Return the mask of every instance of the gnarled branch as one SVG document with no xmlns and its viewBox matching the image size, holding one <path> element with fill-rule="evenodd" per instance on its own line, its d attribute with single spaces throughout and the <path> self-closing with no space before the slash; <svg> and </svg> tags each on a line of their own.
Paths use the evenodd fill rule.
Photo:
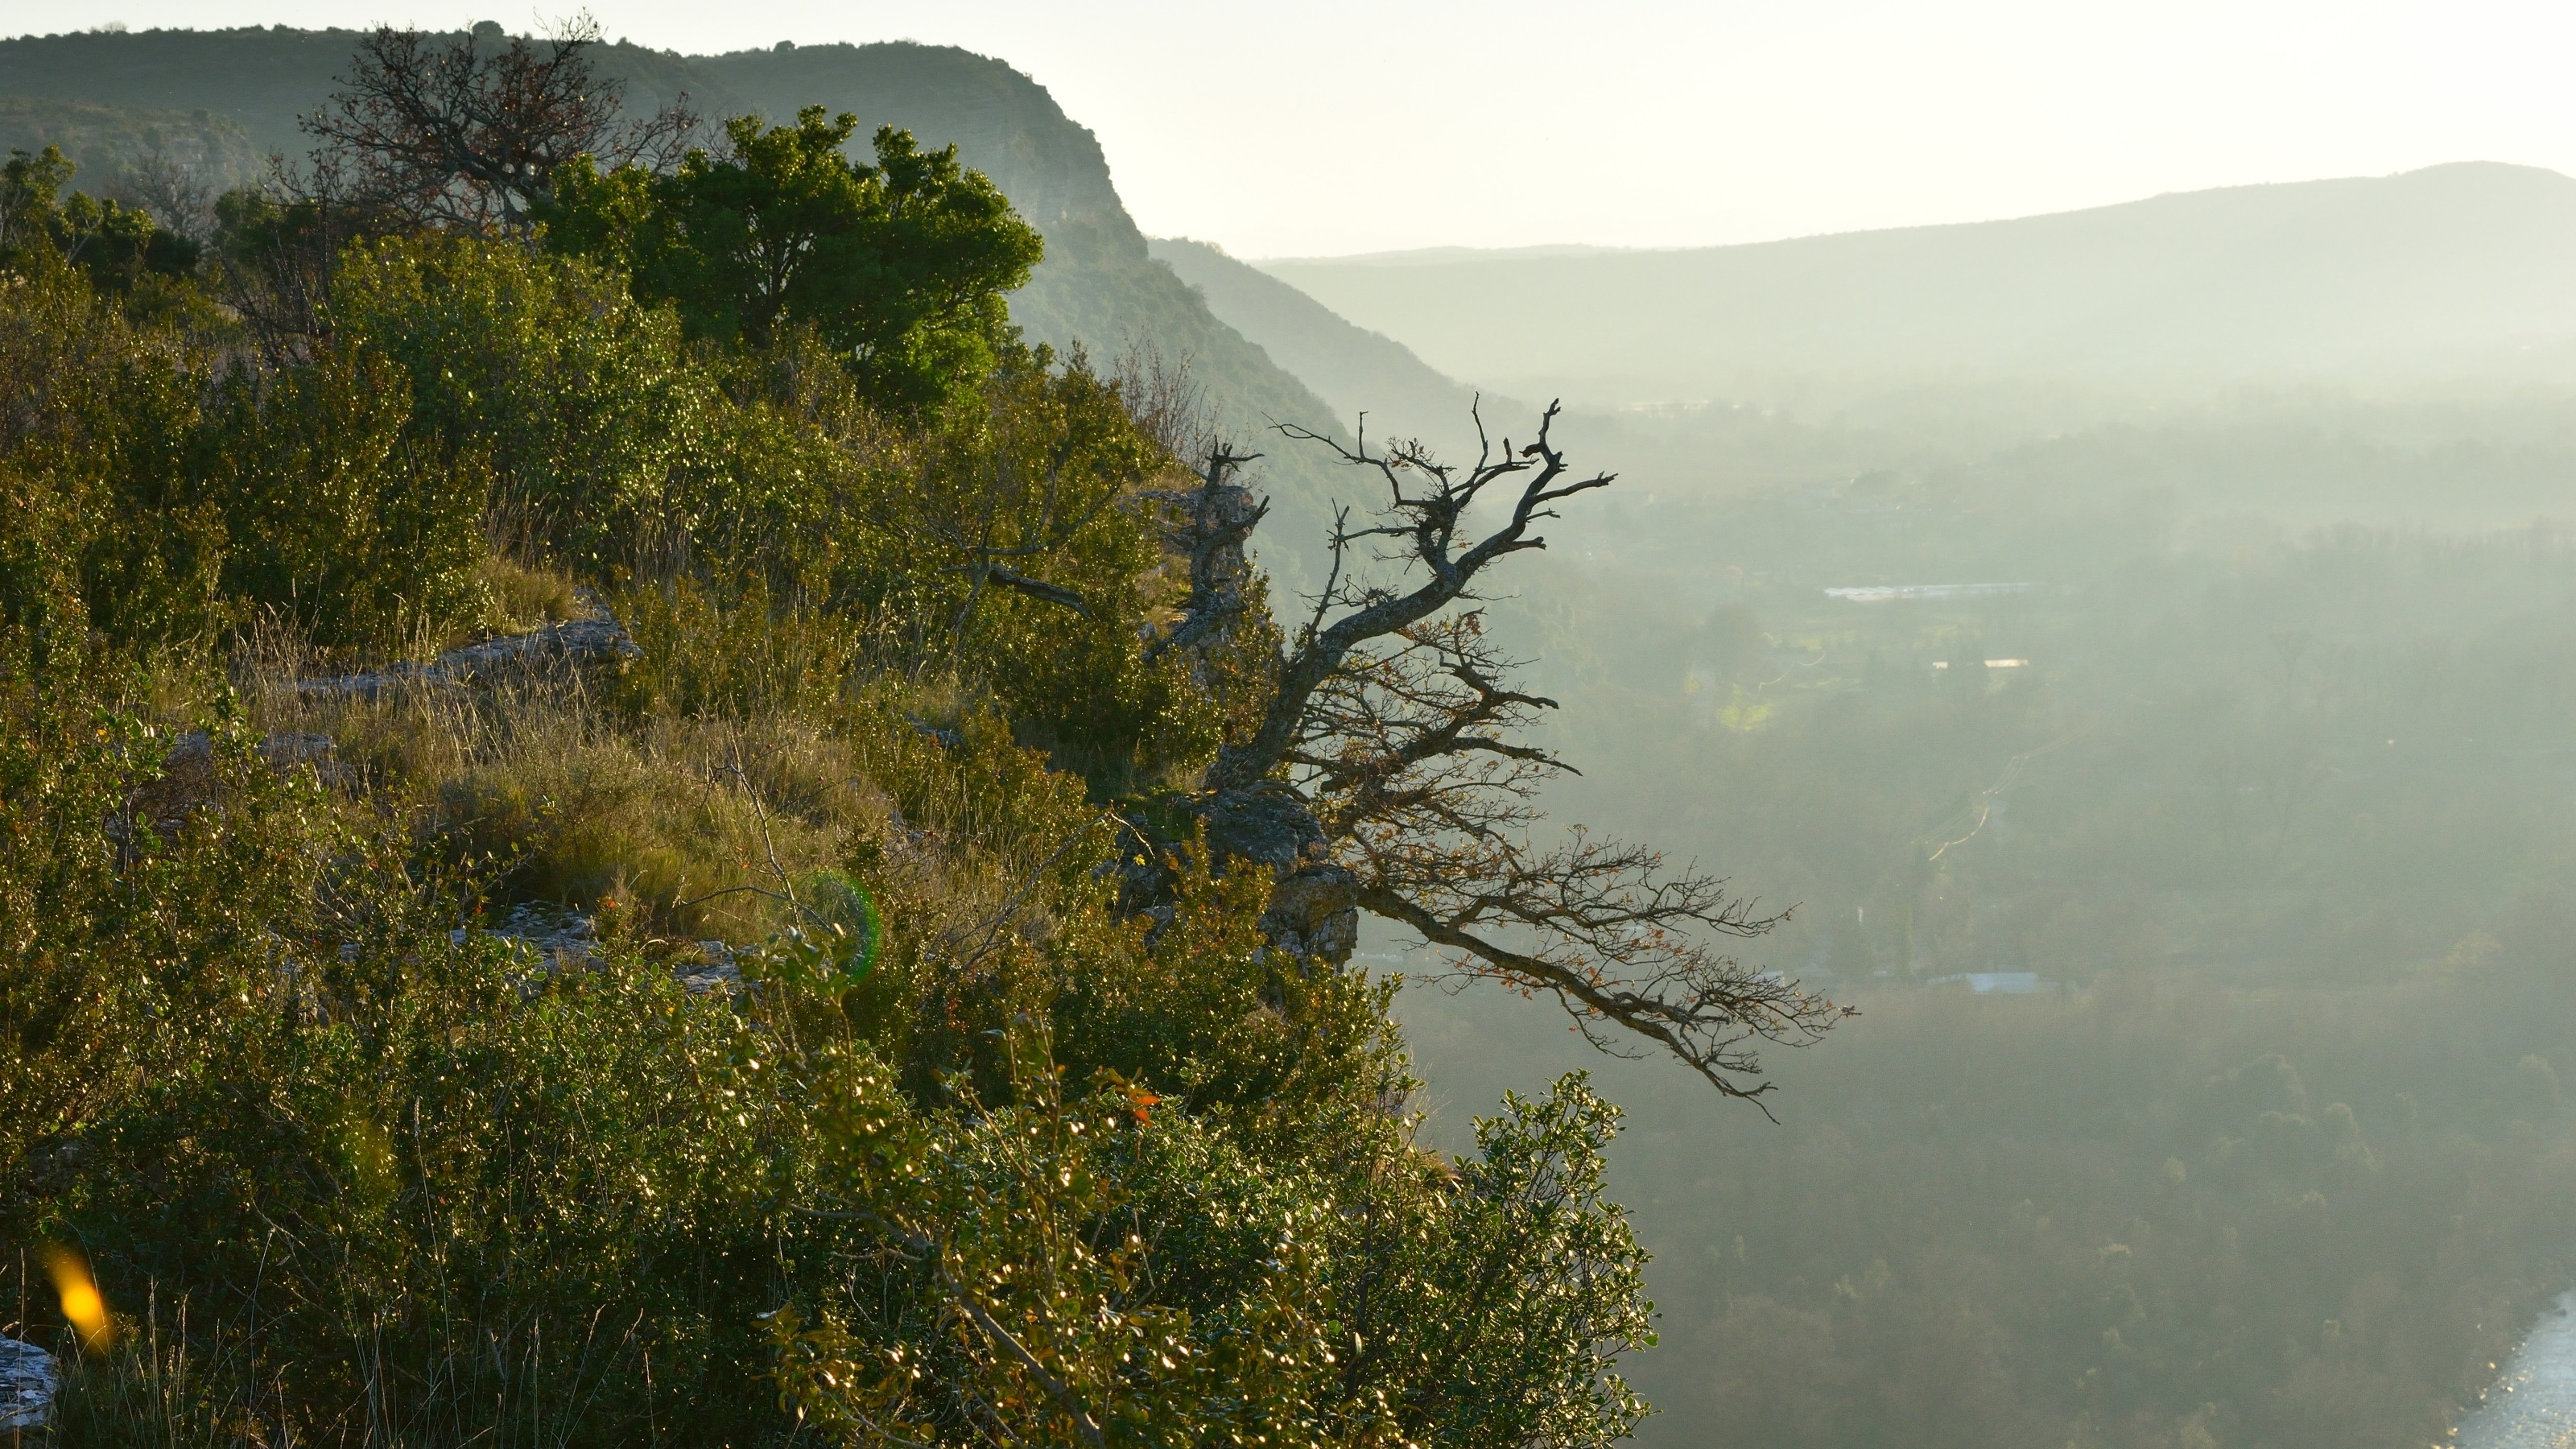
<svg viewBox="0 0 2576 1449">
<path fill-rule="evenodd" d="M 531 207 L 551 189 L 554 171 L 584 153 L 613 165 L 636 159 L 660 166 L 675 161 L 699 123 L 682 100 L 639 122 L 619 124 L 623 82 L 597 74 L 589 54 L 600 37 L 587 19 L 571 23 L 537 43 L 515 36 L 493 49 L 472 33 L 439 39 L 419 30 L 383 26 L 364 38 L 329 105 L 302 119 L 301 127 L 318 142 L 317 165 L 342 175 L 352 203 L 392 212 L 414 223 L 524 232 L 531 224 Z"/>
<path fill-rule="evenodd" d="M 1282 765 L 1297 736 L 1309 701 L 1357 647 L 1422 622 L 1465 598 L 1481 571 L 1508 554 L 1546 546 L 1532 526 L 1555 513 L 1546 505 L 1614 481 L 1607 472 L 1569 481 L 1569 464 L 1551 434 L 1561 406 L 1553 404 L 1543 413 L 1536 441 L 1514 452 L 1507 438 L 1499 453 L 1487 442 L 1474 466 L 1463 470 L 1437 462 L 1419 443 L 1401 442 L 1379 454 L 1291 424 L 1279 427 L 1285 437 L 1324 444 L 1349 464 L 1378 473 L 1389 494 L 1381 526 L 1353 532 L 1336 529 L 1336 557 L 1363 537 L 1402 539 L 1405 586 L 1356 591 L 1346 600 L 1327 599 L 1280 666 L 1278 689 L 1266 715 L 1249 739 L 1225 747 L 1210 779 L 1218 788 L 1241 788 L 1268 777 Z M 1520 484 L 1506 520 L 1480 538 L 1462 534 L 1467 514 L 1488 491 L 1515 480 Z"/>
<path fill-rule="evenodd" d="M 1247 567 L 1242 546 L 1268 511 L 1268 503 L 1254 501 L 1248 491 L 1229 480 L 1241 466 L 1259 458 L 1260 454 L 1235 454 L 1221 442 L 1211 443 L 1202 472 L 1203 486 L 1186 494 L 1155 494 L 1154 500 L 1188 509 L 1184 522 L 1172 529 L 1171 543 L 1190 560 L 1190 589 L 1178 622 L 1146 643 L 1143 653 L 1149 664 L 1173 649 L 1188 650 L 1202 646 L 1244 611 Z"/>
<path fill-rule="evenodd" d="M 1324 445 L 1384 488 L 1384 503 L 1369 520 L 1338 508 L 1331 535 L 1332 569 L 1292 647 L 1275 656 L 1274 690 L 1250 730 L 1224 745 L 1191 812 L 1210 821 L 1210 847 L 1271 866 L 1279 893 L 1298 907 L 1294 929 L 1264 921 L 1284 950 L 1342 960 L 1312 943 L 1355 939 L 1356 906 L 1452 951 L 1459 971 L 1558 999 L 1592 1043 L 1615 1052 L 1642 1042 L 1668 1049 L 1729 1097 L 1759 1100 L 1760 1045 L 1809 1043 L 1848 1012 L 1780 975 L 1749 969 L 1709 946 L 1709 938 L 1760 936 L 1786 915 L 1765 915 L 1710 876 L 1668 872 L 1654 851 L 1595 838 L 1579 828 L 1552 849 L 1533 844 L 1541 788 L 1575 769 L 1523 733 L 1557 702 L 1511 683 L 1516 665 L 1489 642 L 1481 612 L 1466 608 L 1484 571 L 1508 555 L 1546 545 L 1535 529 L 1562 499 L 1610 484 L 1611 474 L 1575 475 L 1553 437 L 1559 408 L 1551 404 L 1529 446 L 1494 445 L 1478 415 L 1479 460 L 1453 469 L 1411 441 L 1374 451 L 1290 425 L 1283 435 Z M 1192 590 L 1182 621 L 1146 650 L 1200 649 L 1241 609 L 1250 571 L 1241 547 L 1262 512 L 1226 475 L 1241 460 L 1221 445 L 1211 446 L 1199 490 L 1166 497 L 1193 510 L 1171 542 L 1190 559 Z M 1483 496 L 1509 488 L 1509 516 L 1480 535 L 1467 531 L 1467 516 Z"/>
</svg>

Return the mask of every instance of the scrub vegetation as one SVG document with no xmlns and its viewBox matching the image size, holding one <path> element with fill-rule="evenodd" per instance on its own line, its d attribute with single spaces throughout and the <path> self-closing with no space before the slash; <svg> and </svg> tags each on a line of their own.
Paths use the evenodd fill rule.
<svg viewBox="0 0 2576 1449">
<path fill-rule="evenodd" d="M 585 37 L 499 43 L 383 32 L 369 41 L 300 181 L 226 195 L 207 247 L 164 246 L 148 215 L 89 203 L 56 153 L 17 156 L 0 215 L 0 977 L 0 1187 L 15 1326 L 73 1360 L 58 1437 L 114 1444 L 1605 1444 L 1645 1414 L 1618 1361 L 1653 1338 L 1634 1236 L 1601 1185 L 1617 1114 L 1576 1073 L 1502 1105 L 1461 1153 L 1422 1145 L 1389 984 L 1282 942 L 1268 869 L 1218 847 L 1189 804 L 1223 749 L 1283 717 L 1268 689 L 1279 639 L 1173 540 L 1170 499 L 1215 496 L 1175 453 L 1202 447 L 1185 378 L 1025 346 L 1002 303 L 1040 245 L 985 179 L 899 132 L 847 162 L 848 118 L 730 125 L 731 148 L 636 159 L 662 131 L 618 132 L 580 63 Z M 55 1319 L 45 1263 L 98 1284 L 108 1320 Z M 1273 771 L 1237 764 L 1231 786 L 1278 798 Z M 424 171 L 433 142 L 480 159 Z"/>
</svg>

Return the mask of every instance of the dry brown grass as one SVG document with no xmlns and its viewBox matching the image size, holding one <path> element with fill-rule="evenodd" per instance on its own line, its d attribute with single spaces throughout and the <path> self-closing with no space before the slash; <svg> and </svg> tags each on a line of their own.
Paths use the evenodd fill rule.
<svg viewBox="0 0 2576 1449">
<path fill-rule="evenodd" d="M 1038 757 L 1012 747 L 951 682 L 885 676 L 818 689 L 800 659 L 801 686 L 758 699 L 750 713 L 683 714 L 634 681 L 568 673 L 520 678 L 482 687 L 400 680 L 366 697 L 301 687 L 342 667 L 284 627 L 268 626 L 236 652 L 232 681 L 258 730 L 326 735 L 334 744 L 323 773 L 334 804 L 362 829 L 407 831 L 432 854 L 489 874 L 494 908 L 538 902 L 591 913 L 612 901 L 623 921 L 645 937 L 755 943 L 791 922 L 782 887 L 862 867 L 902 901 L 911 925 L 927 938 L 974 935 L 1091 814 L 1072 778 L 1046 779 Z M 707 654 L 746 647 L 743 620 L 724 618 L 700 633 L 665 616 L 648 635 L 652 649 Z"/>
<path fill-rule="evenodd" d="M 750 889 L 843 866 L 853 853 L 886 837 L 888 806 L 848 743 L 817 722 L 783 714 L 743 719 L 629 716 L 604 697 L 602 682 L 575 677 L 514 680 L 486 690 L 405 680 L 368 697 L 310 692 L 298 684 L 319 672 L 317 658 L 274 631 L 240 657 L 235 682 L 261 731 L 321 733 L 334 742 L 328 780 L 339 806 L 368 825 L 407 827 L 437 854 L 492 870 L 500 904 L 537 900 L 590 911 L 617 900 L 641 928 L 663 936 L 753 941 L 781 924 L 781 905 Z"/>
<path fill-rule="evenodd" d="M 478 573 L 491 602 L 486 624 L 493 633 L 520 632 L 583 616 L 584 610 L 574 581 L 562 571 L 528 566 L 496 553 L 487 557 Z"/>
</svg>

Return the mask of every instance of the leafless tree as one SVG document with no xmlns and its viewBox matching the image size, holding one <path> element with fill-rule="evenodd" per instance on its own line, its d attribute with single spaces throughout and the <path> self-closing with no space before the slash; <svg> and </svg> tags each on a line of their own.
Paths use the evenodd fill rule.
<svg viewBox="0 0 2576 1449">
<path fill-rule="evenodd" d="M 1110 374 L 1135 424 L 1175 458 L 1187 461 L 1206 457 L 1219 432 L 1214 402 L 1193 371 L 1189 357 L 1170 358 L 1151 340 L 1129 337 Z"/>
<path fill-rule="evenodd" d="M 1143 646 L 1148 663 L 1174 651 L 1205 658 L 1211 641 L 1243 617 L 1251 602 L 1247 586 L 1250 572 L 1245 546 L 1267 511 L 1267 504 L 1254 502 L 1246 491 L 1226 484 L 1229 474 L 1260 455 L 1235 455 L 1223 444 L 1212 440 L 1207 444 L 1204 486 L 1186 491 L 1154 494 L 1151 500 L 1165 506 L 1173 520 L 1168 532 L 1190 564 L 1190 586 L 1181 617 Z"/>
<path fill-rule="evenodd" d="M 586 153 L 610 166 L 636 160 L 658 166 L 675 162 L 698 128 L 683 99 L 646 118 L 622 120 L 623 82 L 597 74 L 590 53 L 600 38 L 595 22 L 582 15 L 537 40 L 472 32 L 448 37 L 385 26 L 363 39 L 331 102 L 300 123 L 317 142 L 316 159 L 336 166 L 350 204 L 387 211 L 411 223 L 523 234 L 531 224 L 531 206 L 550 189 L 557 168 Z"/>
<path fill-rule="evenodd" d="M 149 211 L 161 226 L 201 246 L 215 235 L 214 188 L 207 180 L 203 166 L 181 159 L 157 142 L 125 166 L 119 189 L 127 193 L 125 198 Z"/>
<path fill-rule="evenodd" d="M 328 301 L 341 250 L 351 239 L 384 231 L 388 219 L 351 202 L 337 158 L 318 154 L 309 167 L 294 168 L 281 156 L 272 156 L 266 183 L 226 194 L 214 203 L 219 263 L 213 280 L 219 296 L 241 317 L 255 346 L 273 365 L 308 356 L 312 346 L 327 334 Z"/>
<path fill-rule="evenodd" d="M 1778 922 L 1706 874 L 1669 872 L 1657 852 L 1575 830 L 1542 844 L 1538 791 L 1572 767 L 1519 735 L 1555 702 L 1517 688 L 1473 605 L 1488 571 L 1513 554 L 1546 546 L 1536 528 L 1565 500 L 1611 485 L 1612 475 L 1573 473 L 1552 432 L 1560 409 L 1550 406 L 1527 446 L 1493 445 L 1478 417 L 1480 453 L 1473 467 L 1447 466 L 1410 441 L 1375 451 L 1291 425 L 1278 430 L 1368 474 L 1381 503 L 1367 520 L 1337 516 L 1329 580 L 1276 662 L 1275 687 L 1255 727 L 1220 751 L 1201 807 L 1213 849 L 1272 863 L 1304 945 L 1330 939 L 1346 957 L 1352 933 L 1318 928 L 1336 901 L 1377 915 L 1448 951 L 1458 971 L 1557 999 L 1594 1044 L 1613 1051 L 1661 1045 L 1730 1097 L 1759 1098 L 1758 1046 L 1813 1041 L 1847 1011 L 1780 976 L 1742 966 L 1714 943 L 1759 935 Z M 1240 612 L 1241 544 L 1261 510 L 1229 475 L 1243 458 L 1212 445 L 1199 489 L 1190 604 L 1157 647 L 1182 648 Z"/>
</svg>

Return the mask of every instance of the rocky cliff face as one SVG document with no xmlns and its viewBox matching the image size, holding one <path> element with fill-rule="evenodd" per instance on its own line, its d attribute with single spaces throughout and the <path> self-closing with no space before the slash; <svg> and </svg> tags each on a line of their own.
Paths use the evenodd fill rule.
<svg viewBox="0 0 2576 1449">
<path fill-rule="evenodd" d="M 790 117 L 802 105 L 819 104 L 858 115 L 863 139 L 880 124 L 904 127 L 931 144 L 957 144 L 964 159 L 999 184 L 1022 214 L 1053 241 L 1061 234 L 1088 233 L 1109 241 L 1143 242 L 1111 182 L 1108 160 L 1093 132 L 1071 120 L 1037 82 L 1002 62 L 954 48 L 901 43 L 786 47 L 687 59 L 687 76 L 703 83 L 695 102 L 710 114 L 754 111 L 776 120 Z"/>
</svg>

